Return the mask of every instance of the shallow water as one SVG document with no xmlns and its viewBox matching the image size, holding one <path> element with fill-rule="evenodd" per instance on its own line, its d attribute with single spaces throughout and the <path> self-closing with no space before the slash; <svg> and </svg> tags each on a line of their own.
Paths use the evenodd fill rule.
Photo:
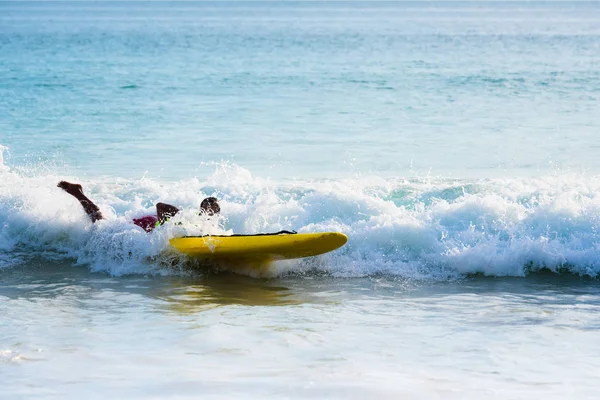
<svg viewBox="0 0 600 400">
<path fill-rule="evenodd" d="M 597 143 L 600 83 L 600 9 L 595 2 L 411 2 L 264 3 L 0 2 L 0 381 L 2 398 L 372 398 L 596 398 L 600 350 L 597 345 L 600 261 L 600 168 Z M 307 260 L 278 263 L 260 277 L 207 269 L 169 252 L 168 239 L 186 234 L 275 232 L 284 229 L 302 232 L 343 231 L 349 243 L 337 252 Z M 75 201 L 55 186 L 62 179 L 80 182 L 107 218 L 93 226 Z M 147 235 L 130 220 L 154 212 L 159 200 L 183 208 L 181 215 Z M 199 202 L 206 195 L 219 197 L 223 217 L 207 221 L 195 215 Z"/>
<path fill-rule="evenodd" d="M 34 396 L 39 398 L 92 397 L 158 398 L 175 395 L 180 398 L 210 397 L 362 398 L 367 397 L 480 398 L 483 394 L 499 398 L 529 398 L 533 396 L 595 398 L 598 345 L 600 291 L 596 282 L 570 276 L 539 275 L 526 278 L 474 278 L 448 283 L 417 283 L 382 277 L 343 279 L 309 276 L 262 280 L 227 274 L 190 277 L 111 277 L 61 265 L 42 264 L 31 268 L 2 271 L 0 290 L 2 318 L 11 322 L 0 327 L 3 346 L 0 361 L 4 397 Z"/>
</svg>

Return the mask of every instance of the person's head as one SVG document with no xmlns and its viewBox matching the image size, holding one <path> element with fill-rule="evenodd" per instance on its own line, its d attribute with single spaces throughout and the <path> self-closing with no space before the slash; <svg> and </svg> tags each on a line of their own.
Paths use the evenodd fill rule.
<svg viewBox="0 0 600 400">
<path fill-rule="evenodd" d="M 203 200 L 200 206 L 200 212 L 206 214 L 210 216 L 217 214 L 220 212 L 220 207 L 216 198 L 214 197 L 208 197 Z"/>
</svg>

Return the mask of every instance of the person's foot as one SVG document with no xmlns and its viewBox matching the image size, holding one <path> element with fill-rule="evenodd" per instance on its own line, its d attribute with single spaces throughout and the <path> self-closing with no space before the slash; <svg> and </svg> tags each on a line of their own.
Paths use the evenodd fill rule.
<svg viewBox="0 0 600 400">
<path fill-rule="evenodd" d="M 83 187 L 79 184 L 70 183 L 66 181 L 60 181 L 57 186 L 73 196 L 76 196 L 80 194 L 83 194 L 82 188 Z"/>
</svg>

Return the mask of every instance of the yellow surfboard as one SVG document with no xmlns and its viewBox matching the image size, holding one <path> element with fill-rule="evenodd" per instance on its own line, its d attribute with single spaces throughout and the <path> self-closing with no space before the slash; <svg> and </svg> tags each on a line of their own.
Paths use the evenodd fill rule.
<svg viewBox="0 0 600 400">
<path fill-rule="evenodd" d="M 180 252 L 196 258 L 219 261 L 267 262 L 308 257 L 323 254 L 334 250 L 344 245 L 347 241 L 347 236 L 337 232 L 326 232 L 322 233 L 304 233 L 300 234 L 292 233 L 265 234 L 253 235 L 211 236 L 202 236 L 174 238 L 170 240 L 170 245 Z"/>
</svg>

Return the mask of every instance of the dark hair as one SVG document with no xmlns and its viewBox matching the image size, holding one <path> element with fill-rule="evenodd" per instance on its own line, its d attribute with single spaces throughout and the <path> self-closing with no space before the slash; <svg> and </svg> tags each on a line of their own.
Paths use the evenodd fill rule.
<svg viewBox="0 0 600 400">
<path fill-rule="evenodd" d="M 210 209 L 214 214 L 218 214 L 220 211 L 220 207 L 216 198 L 214 197 L 210 197 L 206 198 L 201 202 L 200 209 L 208 211 Z"/>
</svg>

